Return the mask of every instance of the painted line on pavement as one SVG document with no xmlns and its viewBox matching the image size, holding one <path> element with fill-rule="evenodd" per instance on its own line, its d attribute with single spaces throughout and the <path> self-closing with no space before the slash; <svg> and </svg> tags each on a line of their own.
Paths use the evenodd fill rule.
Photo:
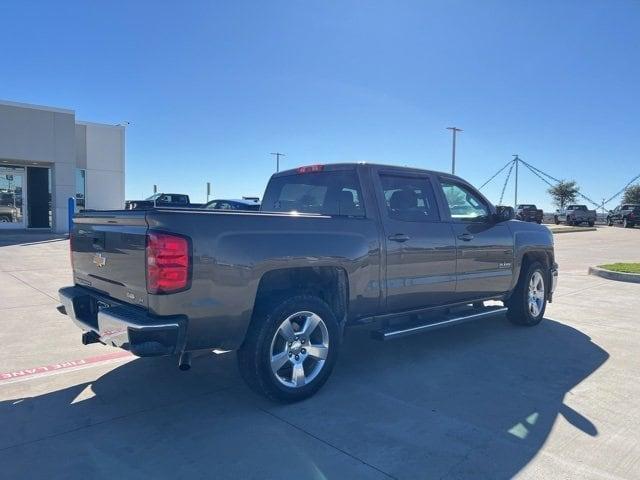
<svg viewBox="0 0 640 480">
<path fill-rule="evenodd" d="M 34 379 L 96 366 L 128 360 L 132 360 L 136 357 L 127 351 L 121 350 L 107 354 L 88 357 L 83 359 L 61 362 L 29 368 L 0 373 L 0 386 L 7 384 Z"/>
</svg>

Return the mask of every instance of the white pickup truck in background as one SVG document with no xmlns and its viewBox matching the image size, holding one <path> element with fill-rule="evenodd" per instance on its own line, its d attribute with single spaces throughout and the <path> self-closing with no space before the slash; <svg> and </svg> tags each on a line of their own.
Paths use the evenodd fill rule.
<svg viewBox="0 0 640 480">
<path fill-rule="evenodd" d="M 597 215 L 595 210 L 589 210 L 586 205 L 582 205 L 572 204 L 563 209 L 557 209 L 554 218 L 555 224 L 564 223 L 568 225 L 578 225 L 582 223 L 588 223 L 589 226 L 593 226 L 595 223 Z"/>
</svg>

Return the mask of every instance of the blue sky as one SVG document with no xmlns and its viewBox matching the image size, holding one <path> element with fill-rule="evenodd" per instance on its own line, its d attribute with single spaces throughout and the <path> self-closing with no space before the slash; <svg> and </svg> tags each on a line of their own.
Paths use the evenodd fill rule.
<svg viewBox="0 0 640 480">
<path fill-rule="evenodd" d="M 109 123 L 127 122 L 126 198 L 150 195 L 154 182 L 161 191 L 185 192 L 202 202 L 208 180 L 216 197 L 259 196 L 276 165 L 269 152 L 284 152 L 283 166 L 362 160 L 443 170 L 450 169 L 451 138 L 447 126 L 464 128 L 458 143 L 457 173 L 478 186 L 515 154 L 556 177 L 577 180 L 585 194 L 597 199 L 612 195 L 640 170 L 640 3 L 630 0 L 594 1 L 485 1 L 183 2 L 87 2 L 8 0 L 0 4 L 1 99 L 73 108 L 79 119 Z M 544 185 L 530 173 L 521 171 L 520 200 L 551 208 Z M 483 191 L 495 202 L 499 199 L 503 174 Z M 512 202 L 514 186 L 510 184 L 504 198 Z"/>
</svg>

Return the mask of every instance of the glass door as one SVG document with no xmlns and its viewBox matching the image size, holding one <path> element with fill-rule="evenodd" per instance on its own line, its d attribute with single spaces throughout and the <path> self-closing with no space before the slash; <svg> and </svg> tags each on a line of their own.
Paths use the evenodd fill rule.
<svg viewBox="0 0 640 480">
<path fill-rule="evenodd" d="M 25 228 L 24 215 L 24 210 L 26 193 L 24 189 L 25 169 L 20 167 L 0 166 L 0 229 L 5 228 Z"/>
</svg>

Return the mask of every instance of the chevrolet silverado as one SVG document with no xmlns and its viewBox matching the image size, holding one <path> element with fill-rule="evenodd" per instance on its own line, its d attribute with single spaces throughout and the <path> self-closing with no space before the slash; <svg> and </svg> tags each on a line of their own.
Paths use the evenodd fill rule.
<svg viewBox="0 0 640 480">
<path fill-rule="evenodd" d="M 514 220 L 512 207 L 494 207 L 477 189 L 458 177 L 449 174 L 403 167 L 351 163 L 302 167 L 274 174 L 267 185 L 260 212 L 191 209 L 151 208 L 144 210 L 86 211 L 76 215 L 70 243 L 74 285 L 60 289 L 60 312 L 69 316 L 83 332 L 83 343 L 101 343 L 126 349 L 138 356 L 175 355 L 182 370 L 190 366 L 191 352 L 202 350 L 236 350 L 241 375 L 252 389 L 279 401 L 296 401 L 312 395 L 325 383 L 335 365 L 345 326 L 371 323 L 373 339 L 387 340 L 502 314 L 517 325 L 534 326 L 543 319 L 547 302 L 551 301 L 557 278 L 552 235 L 546 227 Z"/>
</svg>

